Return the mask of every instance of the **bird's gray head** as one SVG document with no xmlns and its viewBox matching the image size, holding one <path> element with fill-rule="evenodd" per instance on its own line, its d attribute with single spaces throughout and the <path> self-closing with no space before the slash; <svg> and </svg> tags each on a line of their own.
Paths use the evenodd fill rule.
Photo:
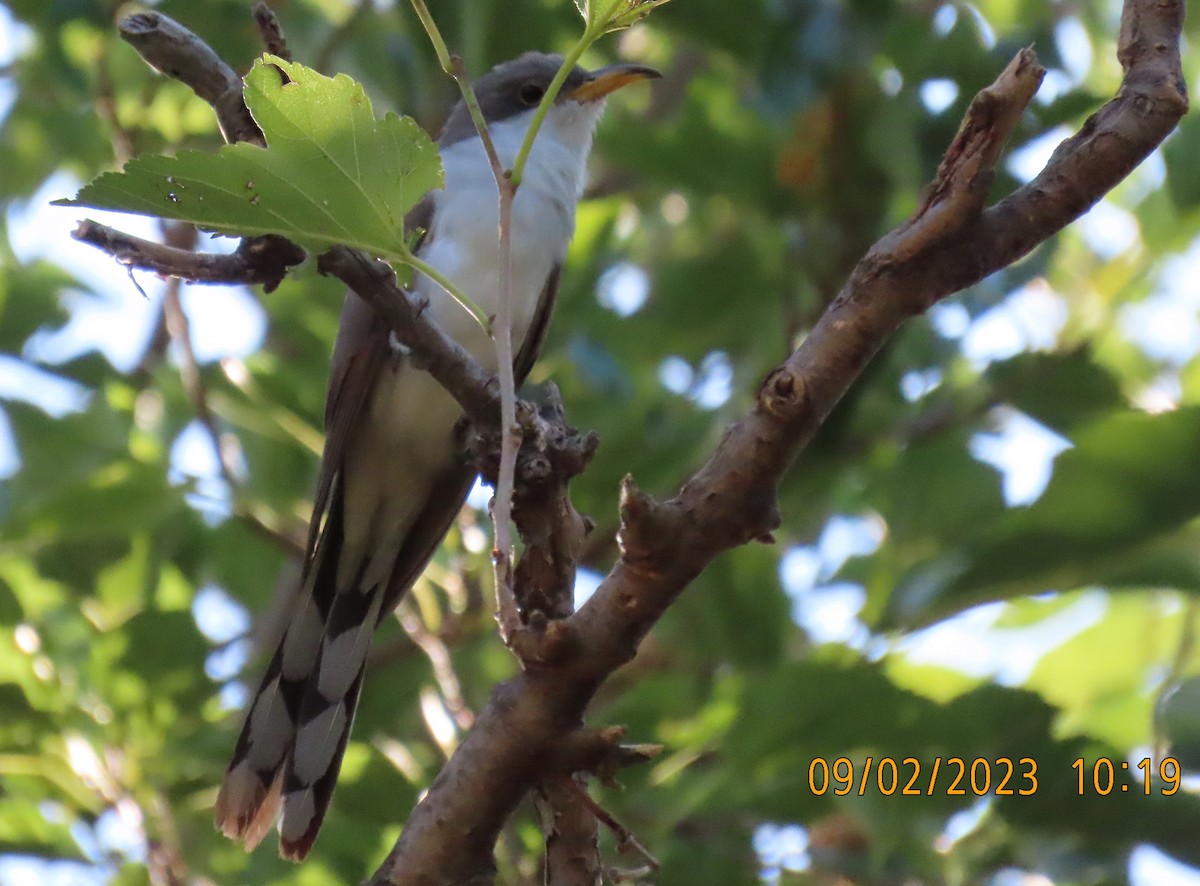
<svg viewBox="0 0 1200 886">
<path fill-rule="evenodd" d="M 562 55 L 528 52 L 515 59 L 499 64 L 472 83 L 485 120 L 491 125 L 518 117 L 537 108 L 563 61 Z M 586 125 L 589 134 L 603 108 L 604 100 L 609 93 L 630 83 L 660 76 L 653 68 L 633 64 L 617 64 L 594 71 L 588 71 L 577 65 L 568 73 L 546 122 L 554 128 L 557 118 Z M 448 117 L 440 139 L 442 145 L 447 146 L 475 134 L 475 128 L 465 104 L 460 100 Z"/>
</svg>

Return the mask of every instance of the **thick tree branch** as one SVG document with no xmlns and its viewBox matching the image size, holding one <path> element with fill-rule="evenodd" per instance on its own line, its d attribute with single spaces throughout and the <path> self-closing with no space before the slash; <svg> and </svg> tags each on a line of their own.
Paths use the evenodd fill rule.
<svg viewBox="0 0 1200 886">
<path fill-rule="evenodd" d="M 1032 54 L 1023 50 L 994 84 L 973 102 L 964 125 L 917 215 L 870 251 L 800 348 L 765 378 L 754 410 L 729 428 L 712 456 L 667 503 L 655 503 L 628 482 L 622 499 L 621 559 L 588 603 L 571 618 L 557 624 L 569 652 L 548 669 L 530 669 L 496 688 L 473 728 L 413 813 L 393 850 L 370 882 L 377 884 L 491 882 L 492 846 L 505 819 L 535 780 L 547 776 L 545 763 L 561 736 L 574 728 L 600 683 L 634 654 L 641 639 L 683 589 L 720 552 L 763 536 L 778 522 L 774 496 L 781 477 L 873 355 L 904 321 L 954 292 L 1015 261 L 1082 214 L 1114 187 L 1165 138 L 1188 107 L 1177 47 L 1183 19 L 1183 0 L 1126 0 L 1118 51 L 1125 74 L 1119 93 L 1061 145 L 1042 174 L 995 206 L 979 211 L 1000 147 L 1041 76 Z"/>
<path fill-rule="evenodd" d="M 574 621 L 592 652 L 610 668 L 632 657 L 638 640 L 688 580 L 719 551 L 748 540 L 773 526 L 774 492 L 779 479 L 874 354 L 901 323 L 941 299 L 1014 262 L 1097 203 L 1164 139 L 1187 109 L 1187 99 L 1177 51 L 1183 13 L 1182 2 L 1128 0 L 1119 49 L 1127 73 L 1117 96 L 1088 120 L 1078 134 L 1062 143 L 1041 175 L 993 207 L 945 228 L 935 200 L 899 230 L 926 245 L 913 253 L 909 241 L 889 233 L 869 252 L 801 347 L 763 381 L 755 410 L 729 429 L 713 455 L 669 503 L 652 510 L 653 520 L 628 520 L 622 530 L 623 559 Z M 946 162 L 932 188 L 951 200 L 974 189 L 971 176 L 990 176 L 990 167 Z M 967 111 L 968 121 L 979 114 L 975 104 L 997 102 L 996 88 L 1007 81 L 1028 100 L 1023 78 L 1012 77 L 1027 49 Z M 680 533 L 663 550 L 663 525 Z M 889 242 L 899 246 L 898 254 L 886 251 Z M 1009 116 L 995 118 L 1004 128 Z M 921 230 L 926 222 L 936 235 Z M 960 147 L 962 132 L 951 149 Z"/>
</svg>

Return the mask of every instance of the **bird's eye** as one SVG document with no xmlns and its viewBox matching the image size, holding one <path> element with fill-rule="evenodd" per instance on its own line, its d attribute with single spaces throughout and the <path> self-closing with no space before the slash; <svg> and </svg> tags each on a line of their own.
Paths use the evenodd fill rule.
<svg viewBox="0 0 1200 886">
<path fill-rule="evenodd" d="M 536 106 L 541 100 L 544 94 L 544 89 L 536 84 L 532 83 L 528 83 L 520 88 L 519 97 L 521 102 L 530 107 Z"/>
</svg>

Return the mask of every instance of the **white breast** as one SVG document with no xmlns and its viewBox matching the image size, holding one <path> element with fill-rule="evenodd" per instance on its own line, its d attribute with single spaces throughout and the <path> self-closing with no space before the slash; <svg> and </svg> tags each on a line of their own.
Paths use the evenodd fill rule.
<svg viewBox="0 0 1200 886">
<path fill-rule="evenodd" d="M 456 401 L 427 373 L 399 364 L 379 377 L 369 406 L 370 418 L 360 426 L 347 457 L 347 498 L 355 507 L 347 509 L 344 563 L 339 564 L 343 584 L 359 571 L 360 556 L 368 556 L 364 587 L 385 578 L 392 566 L 395 548 L 424 504 L 432 481 L 452 458 L 452 431 L 461 413 Z M 530 326 L 551 268 L 563 261 L 573 231 L 575 206 L 583 186 L 586 160 L 601 103 L 569 104 L 552 109 L 531 153 L 513 208 L 512 255 L 513 352 L 518 352 Z M 441 150 L 447 186 L 435 194 L 434 218 L 420 257 L 434 266 L 491 316 L 498 312 L 501 293 L 497 188 L 480 141 L 471 137 Z M 413 282 L 417 292 L 429 300 L 429 309 L 436 322 L 492 372 L 497 368 L 494 343 L 472 317 L 438 285 L 419 273 Z M 498 152 L 506 166 L 512 164 L 531 117 L 531 112 L 489 127 Z"/>
<path fill-rule="evenodd" d="M 514 351 L 518 350 L 529 328 L 550 269 L 563 261 L 573 232 L 575 207 L 585 179 L 586 160 L 598 111 L 589 106 L 554 107 L 533 148 L 513 208 L 512 247 L 512 306 Z M 420 256 L 436 267 L 488 314 L 495 315 L 499 309 L 501 283 L 498 238 L 498 196 L 493 174 L 480 141 L 470 137 L 441 150 L 447 186 L 435 195 L 435 213 L 427 247 Z M 416 284 L 418 291 L 429 299 L 436 321 L 489 369 L 496 370 L 494 345 L 468 314 L 435 283 L 420 276 Z M 529 112 L 488 127 L 499 156 L 506 166 L 512 165 L 533 113 Z"/>
</svg>

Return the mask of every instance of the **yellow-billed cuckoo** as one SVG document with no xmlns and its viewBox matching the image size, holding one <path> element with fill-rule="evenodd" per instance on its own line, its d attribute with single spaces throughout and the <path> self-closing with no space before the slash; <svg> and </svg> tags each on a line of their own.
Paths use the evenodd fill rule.
<svg viewBox="0 0 1200 886">
<path fill-rule="evenodd" d="M 415 366 L 371 308 L 352 292 L 346 298 L 333 355 L 325 416 L 326 438 L 299 595 L 294 613 L 250 707 L 216 803 L 216 825 L 228 836 L 255 847 L 280 813 L 280 853 L 297 861 L 309 852 L 329 803 L 351 727 L 372 634 L 419 575 L 457 514 L 475 477 L 453 432 L 462 414 L 457 402 L 429 375 Z M 517 382 L 529 372 L 544 339 L 585 178 L 586 162 L 606 95 L 619 87 L 658 74 L 639 65 L 616 65 L 593 72 L 573 68 L 535 140 L 514 204 L 511 236 L 513 336 Z M 409 214 L 408 225 L 426 231 L 417 252 L 490 314 L 496 313 L 500 290 L 497 189 L 489 163 L 465 105 L 460 101 L 448 118 L 439 141 L 446 188 L 432 192 Z M 502 164 L 512 165 L 536 109 L 562 61 L 560 56 L 530 53 L 497 66 L 473 85 Z M 439 286 L 419 273 L 412 284 L 438 324 L 491 371 L 497 368 L 494 344 L 476 322 Z"/>
</svg>

